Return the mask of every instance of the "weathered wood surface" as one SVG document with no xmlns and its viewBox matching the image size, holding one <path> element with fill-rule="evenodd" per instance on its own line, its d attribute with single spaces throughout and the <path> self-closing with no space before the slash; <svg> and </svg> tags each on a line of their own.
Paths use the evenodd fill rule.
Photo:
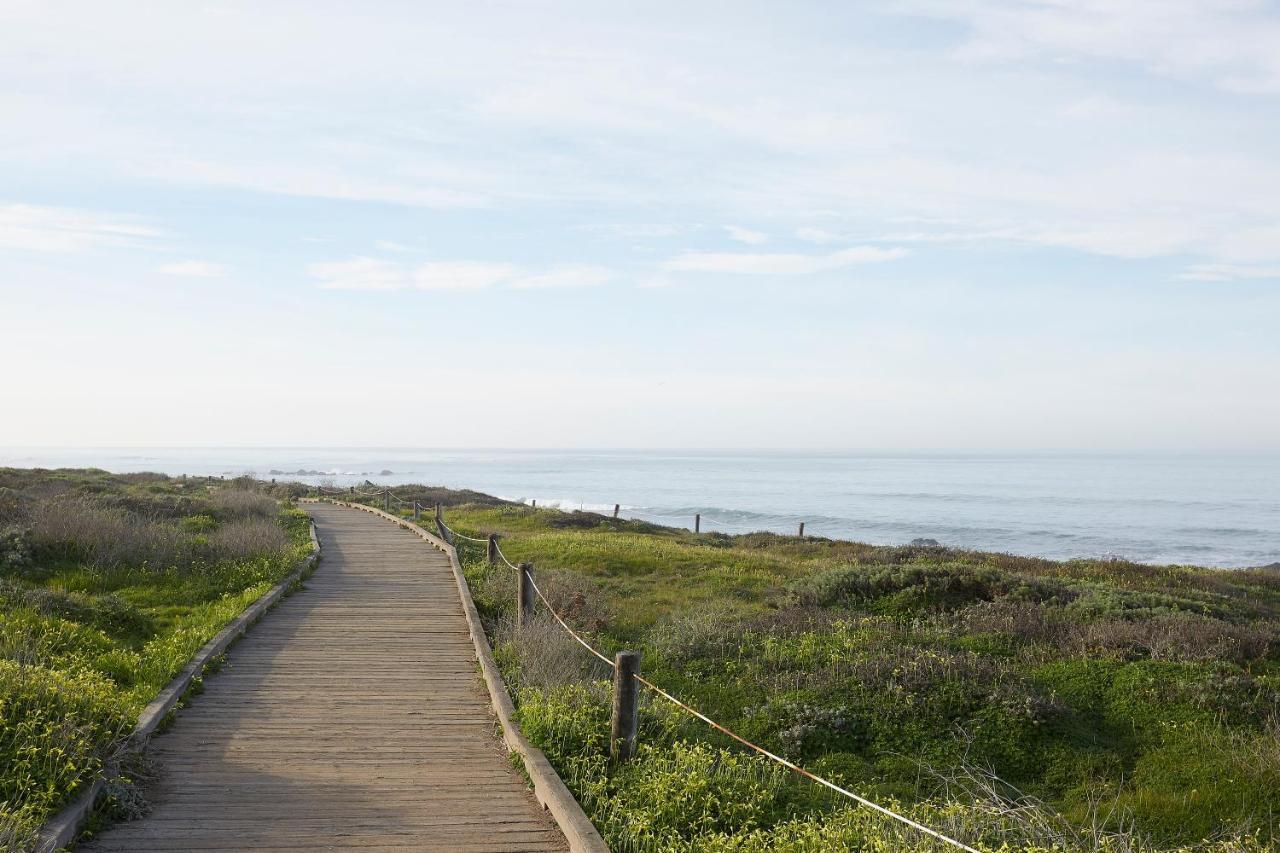
<svg viewBox="0 0 1280 853">
<path fill-rule="evenodd" d="M 499 745 L 492 708 L 476 669 L 475 656 L 448 558 L 410 532 L 363 512 L 327 504 L 310 505 L 324 549 L 324 559 L 305 589 L 288 598 L 229 652 L 223 670 L 206 681 L 205 690 L 150 747 L 161 774 L 152 791 L 153 812 L 141 820 L 117 825 L 79 849 L 92 851 L 339 850 L 539 851 L 568 849 L 563 835 L 537 803 Z"/>
</svg>

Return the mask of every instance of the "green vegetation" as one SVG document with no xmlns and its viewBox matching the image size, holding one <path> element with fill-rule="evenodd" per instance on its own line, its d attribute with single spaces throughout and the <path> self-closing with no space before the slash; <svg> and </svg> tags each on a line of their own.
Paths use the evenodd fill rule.
<svg viewBox="0 0 1280 853">
<path fill-rule="evenodd" d="M 0 849 L 25 849 L 36 829 L 88 781 L 109 765 L 142 709 L 217 631 L 285 575 L 310 548 L 306 514 L 280 504 L 297 492 L 281 486 L 271 493 L 247 477 L 228 481 L 186 480 L 152 474 L 112 475 L 98 470 L 0 470 Z"/>
<path fill-rule="evenodd" d="M 608 654 L 622 648 L 640 649 L 645 675 L 735 731 L 839 783 L 986 850 L 1263 850 L 1276 845 L 1280 792 L 1280 571 L 1225 571 L 1096 560 L 1062 562 L 930 547 L 881 547 L 815 538 L 703 535 L 592 515 L 510 506 L 449 506 L 445 519 L 471 536 L 498 532 L 510 560 L 535 562 L 538 583 L 560 612 Z M 514 571 L 486 565 L 481 548 L 463 543 L 464 567 L 518 706 L 522 728 L 550 757 L 616 851 L 931 849 L 922 837 L 754 755 L 655 696 L 642 707 L 641 754 L 623 768 L 608 763 L 608 671 L 549 622 L 532 626 L 517 641 L 513 627 Z"/>
</svg>

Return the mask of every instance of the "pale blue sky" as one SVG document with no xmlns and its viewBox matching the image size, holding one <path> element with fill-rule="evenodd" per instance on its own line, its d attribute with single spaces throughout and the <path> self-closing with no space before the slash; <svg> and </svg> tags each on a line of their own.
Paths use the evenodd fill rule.
<svg viewBox="0 0 1280 853">
<path fill-rule="evenodd" d="M 1246 0 L 810 3 L 56 3 L 9 0 L 0 7 L 0 355 L 4 368 L 0 445 L 289 444 L 953 449 L 1280 450 L 1280 7 Z"/>
</svg>

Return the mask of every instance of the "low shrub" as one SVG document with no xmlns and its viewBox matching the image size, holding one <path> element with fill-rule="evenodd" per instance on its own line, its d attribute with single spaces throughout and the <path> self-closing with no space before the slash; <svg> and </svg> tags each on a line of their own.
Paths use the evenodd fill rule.
<svg viewBox="0 0 1280 853">
<path fill-rule="evenodd" d="M 217 560 L 238 560 L 283 551 L 289 547 L 289 537 L 273 517 L 240 517 L 221 525 L 207 537 L 211 558 Z"/>
<path fill-rule="evenodd" d="M 645 675 L 739 734 L 869 796 L 991 851 L 1262 851 L 1276 840 L 1269 793 L 1280 759 L 1266 733 L 1280 711 L 1280 588 L 1267 571 L 1228 572 L 1095 559 L 1063 562 L 916 545 L 899 548 L 764 534 L 711 536 L 667 529 L 644 533 L 557 512 L 523 508 L 457 507 L 449 524 L 477 535 L 497 530 L 511 559 L 533 561 L 550 600 L 607 655 L 620 648 L 639 649 Z M 810 783 L 774 796 L 757 789 L 755 760 L 735 743 L 653 696 L 642 705 L 641 756 L 623 768 L 607 759 L 608 693 L 584 652 L 547 622 L 525 636 L 539 651 L 503 640 L 497 650 L 531 737 L 551 758 L 616 851 L 929 849 L 929 842 L 868 812 L 813 797 Z M 468 565 L 467 573 L 488 625 L 504 638 L 514 598 L 514 573 Z M 997 790 L 968 789 L 953 782 L 958 767 L 1001 780 Z M 1225 754 L 1223 796 L 1205 795 L 1215 750 Z M 1188 751 L 1188 766 L 1174 773 L 1179 748 Z"/>
<path fill-rule="evenodd" d="M 0 579 L 0 605 L 12 609 L 28 607 L 43 615 L 55 615 L 71 621 L 91 626 L 115 636 L 124 638 L 148 635 L 155 632 L 155 619 L 114 593 L 91 596 L 86 594 L 25 585 L 11 579 Z"/>
<path fill-rule="evenodd" d="M 255 518 L 266 519 L 274 518 L 278 511 L 278 503 L 272 498 L 256 490 L 240 488 L 227 488 L 214 491 L 209 499 L 213 515 L 220 520 Z"/>
<path fill-rule="evenodd" d="M 96 471 L 34 472 L 0 468 L 0 487 L 17 491 L 19 533 L 0 548 L 0 849 L 27 849 L 32 832 L 102 767 L 120 735 L 130 730 L 141 710 L 218 630 L 294 567 L 309 545 L 307 516 L 294 508 L 281 511 L 270 498 L 237 496 L 214 502 L 205 486 L 158 476 L 124 477 Z M 117 785 L 123 811 L 137 811 L 136 792 Z"/>
<path fill-rule="evenodd" d="M 1075 596 L 1068 586 L 1003 572 L 992 568 L 948 563 L 936 564 L 897 563 L 889 565 L 862 564 L 840 567 L 808 575 L 790 584 L 789 589 L 798 604 L 810 606 L 872 606 L 886 613 L 911 613 L 957 609 L 977 602 L 1005 598 L 1037 601 L 1068 600 Z M 921 549 L 907 549 L 915 555 Z"/>
<path fill-rule="evenodd" d="M 0 833 L 30 834 L 55 807 L 68 798 L 82 783 L 98 772 L 115 742 L 132 728 L 133 720 L 128 704 L 122 700 L 109 680 L 89 672 L 58 672 L 39 666 L 31 666 L 0 659 L 0 787 Z"/>
</svg>

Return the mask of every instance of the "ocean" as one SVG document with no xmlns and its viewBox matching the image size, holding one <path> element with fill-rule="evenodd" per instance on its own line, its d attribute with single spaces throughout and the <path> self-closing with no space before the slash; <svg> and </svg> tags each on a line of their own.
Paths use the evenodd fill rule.
<svg viewBox="0 0 1280 853">
<path fill-rule="evenodd" d="M 1280 563 L 1280 456 L 1100 454 L 893 454 L 677 451 L 527 451 L 335 448 L 12 449 L 0 449 L 0 465 L 25 467 L 94 466 L 117 472 L 150 470 L 173 474 L 230 476 L 250 472 L 259 477 L 338 485 L 421 483 L 471 489 L 543 506 L 611 512 L 617 502 L 623 516 L 691 527 L 696 513 L 702 516 L 703 530 L 795 532 L 803 520 L 807 534 L 891 545 L 929 538 L 945 545 L 1056 558 L 1114 556 L 1143 562 L 1238 567 Z"/>
</svg>

